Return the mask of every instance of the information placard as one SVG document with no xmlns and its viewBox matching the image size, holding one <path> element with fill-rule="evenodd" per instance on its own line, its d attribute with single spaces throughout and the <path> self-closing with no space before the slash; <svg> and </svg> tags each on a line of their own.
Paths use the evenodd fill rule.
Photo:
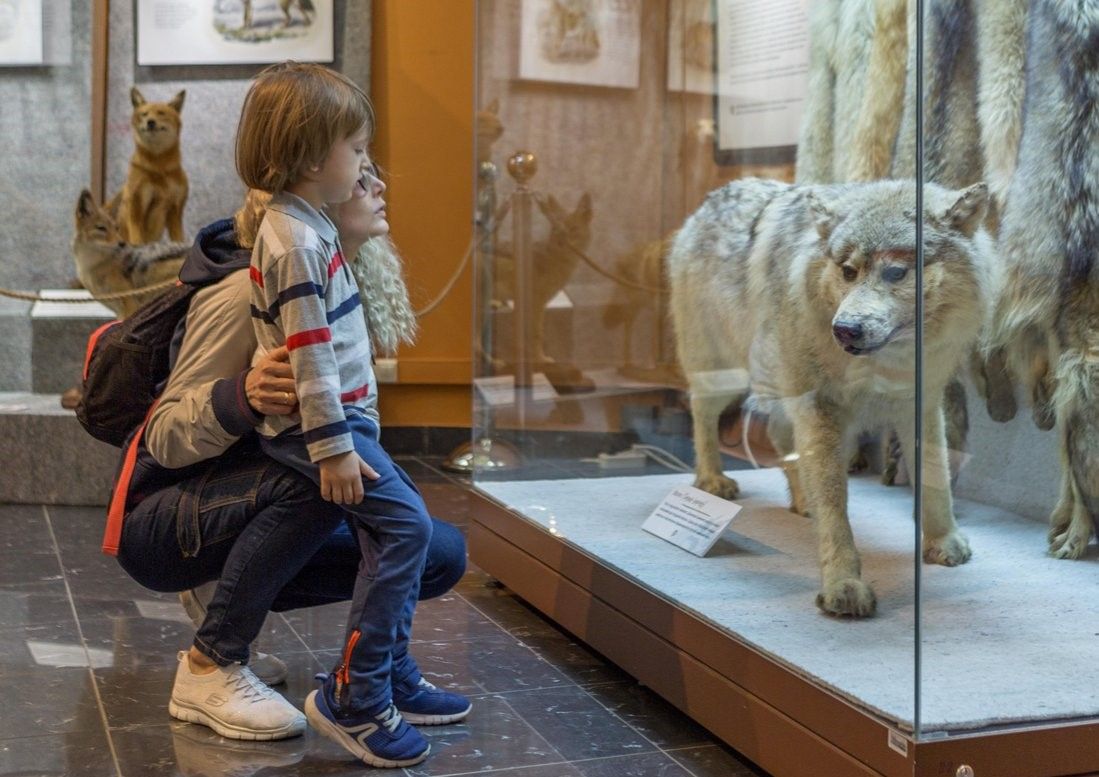
<svg viewBox="0 0 1099 777">
<path fill-rule="evenodd" d="M 669 493 L 642 525 L 644 530 L 701 557 L 706 555 L 732 520 L 741 509 L 741 505 L 715 496 L 692 486 L 682 486 L 674 489 Z"/>
</svg>

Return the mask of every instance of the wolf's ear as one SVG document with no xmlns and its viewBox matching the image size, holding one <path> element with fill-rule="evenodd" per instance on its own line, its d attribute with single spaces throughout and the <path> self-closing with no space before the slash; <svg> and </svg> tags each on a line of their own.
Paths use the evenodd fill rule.
<svg viewBox="0 0 1099 777">
<path fill-rule="evenodd" d="M 943 224 L 959 231 L 968 236 L 972 236 L 981 225 L 985 217 L 988 200 L 988 186 L 981 181 L 957 192 L 949 193 L 954 199 L 953 203 L 939 216 Z"/>
<path fill-rule="evenodd" d="M 88 188 L 81 190 L 76 209 L 76 214 L 78 218 L 85 218 L 93 214 L 97 208 L 94 197 Z"/>
<path fill-rule="evenodd" d="M 807 196 L 808 207 L 816 229 L 821 239 L 827 241 L 840 219 L 833 209 L 821 199 L 819 195 L 814 192 L 810 191 Z"/>
<path fill-rule="evenodd" d="M 130 92 L 132 107 L 136 108 L 144 104 L 146 101 L 142 93 L 138 90 L 136 86 L 132 86 Z"/>
<path fill-rule="evenodd" d="M 177 113 L 181 112 L 184 102 L 186 94 L 186 90 L 182 90 L 168 103 Z"/>
</svg>

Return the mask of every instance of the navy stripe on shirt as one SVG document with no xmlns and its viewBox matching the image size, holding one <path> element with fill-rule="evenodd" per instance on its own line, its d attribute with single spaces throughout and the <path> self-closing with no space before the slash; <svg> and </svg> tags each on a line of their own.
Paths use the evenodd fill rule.
<svg viewBox="0 0 1099 777">
<path fill-rule="evenodd" d="M 347 423 L 346 419 L 302 432 L 307 445 L 317 441 L 350 433 L 350 429 Z"/>
<path fill-rule="evenodd" d="M 330 325 L 337 320 L 348 313 L 356 310 L 361 307 L 360 296 L 356 293 L 351 296 L 332 310 L 326 313 L 327 321 Z"/>
</svg>

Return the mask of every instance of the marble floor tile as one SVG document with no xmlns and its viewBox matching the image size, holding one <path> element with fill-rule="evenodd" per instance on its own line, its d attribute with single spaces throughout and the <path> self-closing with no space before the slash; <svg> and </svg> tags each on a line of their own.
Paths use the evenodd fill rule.
<svg viewBox="0 0 1099 777">
<path fill-rule="evenodd" d="M 611 711 L 641 734 L 661 748 L 681 747 L 709 743 L 713 738 L 705 729 L 684 718 L 680 712 L 653 692 L 633 680 L 628 682 L 585 686 L 585 690 L 600 704 Z"/>
<path fill-rule="evenodd" d="M 103 725 L 90 671 L 86 668 L 33 667 L 16 673 L 0 672 L 0 699 L 4 700 L 0 708 L 0 736 L 4 739 L 52 734 L 69 734 L 76 732 L 101 730 Z"/>
<path fill-rule="evenodd" d="M 423 673 L 431 682 L 468 693 L 481 692 L 492 693 L 558 687 L 570 684 L 566 677 L 512 637 L 502 633 L 498 636 L 440 642 L 421 642 L 412 644 L 412 652 Z"/>
<path fill-rule="evenodd" d="M 634 754 L 656 751 L 656 746 L 598 703 L 581 688 L 575 686 L 510 693 L 499 695 L 569 761 L 601 757 Z"/>
<path fill-rule="evenodd" d="M 117 773 L 105 732 L 100 728 L 87 728 L 63 734 L 30 736 L 13 739 L 0 739 L 0 774 L 51 777 L 116 777 Z"/>
<path fill-rule="evenodd" d="M 768 777 L 766 773 L 744 758 L 722 744 L 718 743 L 702 746 L 680 749 L 668 750 L 667 754 L 690 771 L 696 777 Z"/>
</svg>

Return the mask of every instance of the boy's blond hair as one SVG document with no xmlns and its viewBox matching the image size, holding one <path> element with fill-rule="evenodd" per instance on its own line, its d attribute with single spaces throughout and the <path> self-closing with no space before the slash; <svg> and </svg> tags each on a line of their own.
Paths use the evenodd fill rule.
<svg viewBox="0 0 1099 777">
<path fill-rule="evenodd" d="M 369 99 L 362 89 L 344 75 L 319 65 L 288 61 L 267 67 L 257 76 L 245 98 L 236 137 L 236 165 L 238 173 L 247 187 L 273 193 L 281 192 L 288 184 L 298 180 L 306 167 L 321 164 L 338 141 L 348 138 L 365 127 L 372 135 L 374 124 L 374 113 Z"/>
</svg>

